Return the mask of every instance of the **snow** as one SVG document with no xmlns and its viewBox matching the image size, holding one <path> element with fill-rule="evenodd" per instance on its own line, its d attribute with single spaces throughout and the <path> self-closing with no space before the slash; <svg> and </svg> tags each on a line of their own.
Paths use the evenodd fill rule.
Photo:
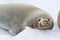
<svg viewBox="0 0 60 40">
<path fill-rule="evenodd" d="M 42 9 L 48 12 L 49 13 L 50 13 L 54 20 L 54 28 L 51 30 L 40 30 L 29 28 L 28 27 L 17 35 L 15 36 L 13 36 L 6 31 L 0 28 L 0 40 L 60 40 L 60 29 L 58 28 L 57 21 L 58 13 L 60 9 L 60 0 L 0 0 L 0 4 L 10 3 L 14 3 L 27 4 L 33 5 Z"/>
</svg>

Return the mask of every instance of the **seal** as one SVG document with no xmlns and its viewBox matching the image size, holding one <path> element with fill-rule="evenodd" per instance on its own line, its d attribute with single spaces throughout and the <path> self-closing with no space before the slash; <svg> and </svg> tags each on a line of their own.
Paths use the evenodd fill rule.
<svg viewBox="0 0 60 40">
<path fill-rule="evenodd" d="M 53 27 L 53 23 L 54 25 L 53 20 L 53 19 L 50 15 L 50 14 L 43 10 L 34 6 L 25 4 L 0 4 L 0 24 L 2 24 L 7 25 L 7 29 L 6 27 L 5 29 L 6 25 L 5 27 L 0 27 L 1 28 L 2 28 L 6 30 L 12 34 L 12 35 L 16 35 L 23 30 L 24 30 L 26 26 L 28 26 L 34 29 L 34 28 L 37 29 L 43 30 L 52 29 Z"/>
<path fill-rule="evenodd" d="M 60 12 L 59 10 L 58 17 L 58 19 L 57 22 L 60 29 Z"/>
</svg>

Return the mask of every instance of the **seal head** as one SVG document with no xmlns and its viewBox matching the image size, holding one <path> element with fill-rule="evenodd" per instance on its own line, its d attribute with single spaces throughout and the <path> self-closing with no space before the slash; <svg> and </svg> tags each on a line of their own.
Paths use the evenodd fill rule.
<svg viewBox="0 0 60 40">
<path fill-rule="evenodd" d="M 43 14 L 41 15 L 40 13 L 39 15 L 32 19 L 28 22 L 28 26 L 30 26 L 32 28 L 40 29 L 41 30 L 52 29 L 53 27 L 53 20 L 49 15 Z"/>
</svg>

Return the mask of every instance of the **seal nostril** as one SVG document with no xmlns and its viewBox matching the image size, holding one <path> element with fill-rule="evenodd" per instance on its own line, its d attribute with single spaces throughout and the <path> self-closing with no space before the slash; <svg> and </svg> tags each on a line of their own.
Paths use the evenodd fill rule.
<svg viewBox="0 0 60 40">
<path fill-rule="evenodd" d="M 47 19 L 45 22 L 47 23 Z"/>
<path fill-rule="evenodd" d="M 48 24 L 48 21 L 46 21 L 46 24 Z"/>
</svg>

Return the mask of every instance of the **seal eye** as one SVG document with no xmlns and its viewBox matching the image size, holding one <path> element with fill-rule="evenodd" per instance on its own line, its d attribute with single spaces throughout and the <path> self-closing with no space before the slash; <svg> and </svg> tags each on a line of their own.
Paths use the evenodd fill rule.
<svg viewBox="0 0 60 40">
<path fill-rule="evenodd" d="M 50 21 L 50 19 L 47 20 Z"/>
<path fill-rule="evenodd" d="M 40 21 L 40 19 L 37 20 Z"/>
</svg>

